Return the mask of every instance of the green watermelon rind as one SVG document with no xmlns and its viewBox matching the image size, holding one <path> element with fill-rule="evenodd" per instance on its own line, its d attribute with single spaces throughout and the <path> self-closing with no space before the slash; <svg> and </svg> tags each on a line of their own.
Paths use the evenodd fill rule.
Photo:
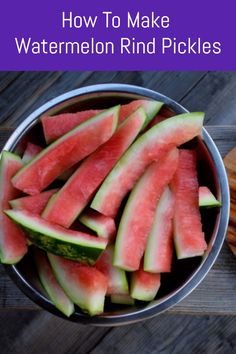
<svg viewBox="0 0 236 354">
<path fill-rule="evenodd" d="M 20 176 L 39 160 L 46 155 L 47 155 L 48 152 L 54 148 L 59 145 L 69 137 L 72 136 L 85 129 L 90 125 L 97 121 L 101 120 L 105 117 L 110 113 L 113 112 L 114 116 L 112 131 L 114 132 L 117 126 L 119 113 L 120 105 L 117 105 L 102 112 L 87 121 L 84 122 L 74 128 L 62 136 L 43 150 L 21 168 L 15 175 L 12 179 L 13 185 L 20 177 Z"/>
<path fill-rule="evenodd" d="M 126 166 L 130 164 L 137 159 L 138 152 L 142 150 L 148 143 L 154 140 L 158 140 L 165 144 L 165 133 L 169 133 L 173 127 L 179 127 L 185 129 L 187 125 L 191 125 L 191 127 L 196 127 L 196 134 L 195 136 L 199 134 L 199 129 L 203 126 L 204 112 L 194 112 L 192 113 L 187 113 L 175 116 L 165 120 L 152 127 L 152 128 L 138 138 L 130 147 L 124 154 L 111 171 L 105 179 L 100 187 L 97 192 L 90 206 L 94 209 L 101 212 L 100 207 L 106 195 L 109 195 L 109 190 L 117 187 L 115 182 L 119 177 L 122 173 Z M 182 144 L 190 139 L 183 140 Z"/>
<path fill-rule="evenodd" d="M 53 224 L 49 227 L 42 225 L 35 221 L 29 216 L 25 215 L 25 213 L 19 210 L 4 210 L 5 214 L 18 224 L 26 231 L 29 238 L 35 245 L 44 250 L 64 257 L 69 259 L 76 260 L 89 264 L 93 265 L 102 252 L 105 248 L 107 243 L 105 239 L 99 238 L 94 237 L 93 241 L 84 240 L 81 236 L 81 238 L 69 236 L 65 232 L 64 236 L 62 230 L 61 232 L 53 230 Z M 99 242 L 98 240 L 103 240 L 103 242 Z"/>
<path fill-rule="evenodd" d="M 120 251 L 122 247 L 125 242 L 125 236 L 126 234 L 125 230 L 130 218 L 130 214 L 132 213 L 133 209 L 133 202 L 135 202 L 140 191 L 140 187 L 141 189 L 144 182 L 145 184 L 145 175 L 144 177 L 142 176 L 135 185 L 130 194 L 121 218 L 116 238 L 114 252 L 113 265 L 127 271 L 133 271 L 136 269 L 130 269 L 129 267 L 125 267 L 120 256 Z"/>
<path fill-rule="evenodd" d="M 144 260 L 143 267 L 146 272 L 160 273 L 164 271 L 161 269 L 156 269 L 155 264 L 156 248 L 158 244 L 158 238 L 157 240 L 159 224 L 164 222 L 162 215 L 163 210 L 166 210 L 167 207 L 169 207 L 173 200 L 173 197 L 169 187 L 166 187 L 159 200 L 155 214 L 152 228 L 148 237 L 145 251 L 144 256 Z"/>
<path fill-rule="evenodd" d="M 100 225 L 92 219 L 92 218 L 85 214 L 81 214 L 79 217 L 79 221 L 84 225 L 95 232 L 96 232 L 97 235 L 104 238 L 108 238 L 108 235 L 107 237 L 106 232 L 105 227 L 104 229 L 100 223 Z"/>
<path fill-rule="evenodd" d="M 42 264 L 38 262 L 36 257 L 34 257 L 35 262 L 39 277 L 41 283 L 47 294 L 49 298 L 58 310 L 60 310 L 65 316 L 70 317 L 74 312 L 75 311 L 73 302 L 72 302 L 58 283 L 58 287 L 60 287 L 60 297 L 58 296 L 58 292 L 55 293 L 54 288 L 51 284 L 50 278 L 55 276 L 52 269 L 51 269 L 51 273 L 53 273 L 48 276 L 45 276 L 45 274 L 42 268 Z M 44 257 L 47 257 L 46 253 Z M 51 267 L 50 263 L 49 262 L 50 269 Z M 48 259 L 47 260 L 49 263 Z"/>
<path fill-rule="evenodd" d="M 140 284 L 136 284 L 135 280 L 134 282 L 134 277 L 132 273 L 131 278 L 131 284 L 130 289 L 131 287 L 130 293 L 131 297 L 136 300 L 145 301 L 150 301 L 154 300 L 157 294 L 160 287 L 160 284 L 156 287 L 150 290 L 145 287 L 145 284 L 143 284 L 143 286 Z"/>
<path fill-rule="evenodd" d="M 221 202 L 217 200 L 208 187 L 206 187 L 209 191 L 207 195 L 203 196 L 201 195 L 200 190 L 201 187 L 199 187 L 199 207 L 202 208 L 208 208 L 219 207 L 221 206 Z"/>
<path fill-rule="evenodd" d="M 147 100 L 141 107 L 143 107 L 144 110 L 147 116 L 147 117 L 142 128 L 143 131 L 150 122 L 156 115 L 160 110 L 163 107 L 164 103 L 159 101 L 151 101 Z"/>
</svg>

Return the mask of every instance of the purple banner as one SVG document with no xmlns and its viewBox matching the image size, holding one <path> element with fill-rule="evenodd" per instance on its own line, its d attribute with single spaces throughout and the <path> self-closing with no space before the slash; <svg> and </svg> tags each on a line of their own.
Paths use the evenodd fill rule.
<svg viewBox="0 0 236 354">
<path fill-rule="evenodd" d="M 0 19 L 0 70 L 236 70 L 235 50 L 236 42 L 234 25 L 235 21 L 236 5 L 235 0 L 226 0 L 221 3 L 214 0 L 200 0 L 192 2 L 188 0 L 127 0 L 123 1 L 105 0 L 87 0 L 83 2 L 79 0 L 42 0 L 38 2 L 26 0 L 16 1 L 9 0 L 1 4 Z"/>
</svg>

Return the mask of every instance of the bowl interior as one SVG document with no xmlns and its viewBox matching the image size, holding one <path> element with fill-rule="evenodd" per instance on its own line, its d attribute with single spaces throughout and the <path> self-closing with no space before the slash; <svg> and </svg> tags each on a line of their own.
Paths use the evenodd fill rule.
<svg viewBox="0 0 236 354">
<path fill-rule="evenodd" d="M 145 318 L 145 312 L 151 311 L 150 314 L 160 312 L 171 306 L 180 299 L 177 294 L 200 269 L 215 243 L 216 236 L 220 220 L 221 209 L 205 209 L 201 211 L 202 215 L 203 227 L 208 245 L 208 250 L 203 258 L 197 257 L 178 261 L 174 255 L 172 273 L 161 274 L 161 287 L 154 302 L 148 304 L 140 301 L 133 307 L 111 304 L 107 299 L 105 307 L 105 313 L 92 319 L 77 308 L 76 312 L 71 318 L 71 320 L 96 324 L 115 324 L 115 321 L 122 322 L 140 319 L 140 313 Z M 12 151 L 22 154 L 28 141 L 36 143 L 42 146 L 46 146 L 41 125 L 38 119 L 43 115 L 48 114 L 52 115 L 60 113 L 73 112 L 89 109 L 103 109 L 118 104 L 124 104 L 134 99 L 147 98 L 152 98 L 164 101 L 165 105 L 161 111 L 162 115 L 167 117 L 177 114 L 186 112 L 186 110 L 175 102 L 161 95 L 155 94 L 155 98 L 150 92 L 136 93 L 108 90 L 110 91 L 93 92 L 85 93 L 69 98 L 65 97 L 58 103 L 47 106 L 43 109 L 41 113 L 30 118 L 23 131 L 11 143 L 9 147 Z M 7 267 L 10 274 L 14 279 L 20 288 L 33 300 L 38 304 L 57 315 L 64 317 L 51 303 L 48 299 L 40 284 L 31 256 L 30 252 L 17 266 Z M 197 152 L 198 172 L 200 185 L 206 185 L 221 200 L 222 198 L 219 180 L 219 167 L 217 167 L 206 143 L 198 138 L 194 138 L 186 147 L 196 147 Z M 174 302 L 169 300 L 175 296 Z M 169 304 L 163 306 L 168 300 Z"/>
</svg>

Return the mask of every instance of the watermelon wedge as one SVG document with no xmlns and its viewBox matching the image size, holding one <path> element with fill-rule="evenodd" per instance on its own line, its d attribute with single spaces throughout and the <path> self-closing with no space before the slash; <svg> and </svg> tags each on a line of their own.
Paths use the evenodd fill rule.
<svg viewBox="0 0 236 354">
<path fill-rule="evenodd" d="M 153 162 L 146 171 L 137 183 L 130 194 L 122 215 L 117 234 L 115 246 L 114 259 L 113 264 L 116 266 L 129 271 L 134 271 L 139 269 L 141 260 L 145 250 L 147 239 L 153 223 L 156 206 L 159 199 L 164 189 L 171 180 L 176 170 L 178 163 L 178 149 L 174 148 L 159 162 Z"/>
<path fill-rule="evenodd" d="M 49 199 L 52 195 L 58 191 L 58 189 L 52 189 L 33 196 L 27 196 L 19 198 L 9 201 L 10 206 L 14 209 L 21 209 L 26 210 L 32 213 L 40 215 L 44 209 Z"/>
<path fill-rule="evenodd" d="M 12 180 L 14 187 L 19 189 L 28 194 L 33 195 L 38 193 L 44 189 L 62 173 L 76 163 L 91 153 L 110 138 L 116 129 L 119 110 L 119 105 L 105 111 L 70 131 L 41 152 L 15 175 Z"/>
<path fill-rule="evenodd" d="M 144 271 L 141 266 L 141 268 L 140 269 L 132 273 L 131 274 L 131 297 L 138 300 L 147 301 L 152 301 L 155 297 L 160 287 L 161 282 L 160 281 L 160 274 L 156 273 L 151 273 Z"/>
<path fill-rule="evenodd" d="M 22 162 L 25 163 L 27 163 L 39 153 L 41 152 L 43 148 L 35 144 L 28 142 L 22 158 Z"/>
<path fill-rule="evenodd" d="M 35 248 L 34 251 L 34 259 L 38 272 L 39 278 L 44 288 L 50 299 L 55 306 L 59 310 L 68 317 L 74 312 L 74 305 L 72 301 L 67 296 L 62 288 L 57 281 L 53 272 L 51 266 L 45 253 L 39 249 Z"/>
<path fill-rule="evenodd" d="M 69 131 L 85 121 L 100 113 L 100 110 L 90 110 L 74 113 L 69 113 L 61 114 L 53 116 L 45 116 L 40 119 L 42 123 L 45 137 L 47 143 L 53 142 Z M 142 106 L 147 116 L 147 119 L 143 127 L 144 128 L 159 111 L 163 104 L 164 103 L 156 101 L 148 100 L 135 100 L 126 105 L 122 105 L 120 109 L 119 119 L 119 123 L 123 122 L 126 118 L 136 110 Z"/>
<path fill-rule="evenodd" d="M 199 209 L 198 192 L 198 184 L 196 160 L 196 156 L 195 151 L 189 150 L 180 150 L 179 162 L 178 167 L 171 184 L 175 200 L 174 225 L 174 242 L 178 259 L 179 259 L 203 255 L 207 247 L 202 229 L 201 217 Z"/>
<path fill-rule="evenodd" d="M 53 269 L 55 275 L 59 283 L 71 300 L 83 310 L 92 316 L 100 314 L 104 311 L 104 306 L 105 296 L 107 289 L 107 278 L 98 270 L 94 267 L 88 266 L 75 261 L 67 260 L 63 258 L 52 254 L 48 254 L 49 260 Z"/>
<path fill-rule="evenodd" d="M 22 162 L 27 163 L 34 158 L 37 154 L 43 150 L 43 148 L 35 144 L 29 142 L 27 145 L 22 158 Z M 79 164 L 76 164 L 65 171 L 59 176 L 58 177 L 59 180 L 66 181 L 75 171 L 78 167 Z"/>
<path fill-rule="evenodd" d="M 95 116 L 101 112 L 101 110 L 89 110 L 73 113 L 65 113 L 53 116 L 43 116 L 41 119 L 45 139 L 47 144 L 48 144 L 56 140 L 80 124 Z"/>
<path fill-rule="evenodd" d="M 200 186 L 199 189 L 199 206 L 202 207 L 210 208 L 211 207 L 220 207 L 221 205 L 221 203 L 217 200 L 208 187 L 204 186 Z"/>
<path fill-rule="evenodd" d="M 16 155 L 6 151 L 1 152 L 0 169 L 0 198 L 1 202 L 0 217 L 1 226 L 0 233 L 0 259 L 1 263 L 10 264 L 14 264 L 18 262 L 25 255 L 27 251 L 27 241 L 24 232 L 3 213 L 4 209 L 9 208 L 9 204 L 8 201 L 13 198 L 19 197 L 19 192 L 12 186 L 11 181 L 11 177 L 23 166 L 21 159 Z"/>
<path fill-rule="evenodd" d="M 144 270 L 149 272 L 156 273 L 171 272 L 171 267 L 173 251 L 173 227 L 174 205 L 174 200 L 173 195 L 168 187 L 166 187 L 157 205 L 157 206 L 151 231 L 148 237 L 144 258 Z"/>
<path fill-rule="evenodd" d="M 133 306 L 135 304 L 135 300 L 128 294 L 112 294 L 111 297 L 111 303 L 124 305 L 128 305 Z"/>
<path fill-rule="evenodd" d="M 163 121 L 156 125 L 141 136 L 136 140 L 121 158 L 106 178 L 96 194 L 92 202 L 91 207 L 103 214 L 108 216 L 115 217 L 122 200 L 125 196 L 133 187 L 136 182 L 150 163 L 155 160 L 160 160 L 172 147 L 180 145 L 190 140 L 201 133 L 202 126 L 203 122 L 204 114 L 196 112 L 197 113 L 189 113 L 176 116 Z"/>
<path fill-rule="evenodd" d="M 107 277 L 108 281 L 107 295 L 116 294 L 128 294 L 129 292 L 127 279 L 125 271 L 114 266 L 113 267 L 112 261 L 113 259 L 114 249 L 113 245 L 109 245 L 96 262 L 95 267 L 100 271 Z"/>
<path fill-rule="evenodd" d="M 136 110 L 141 107 L 143 108 L 145 112 L 147 117 L 143 126 L 143 130 L 155 116 L 159 111 L 163 105 L 163 102 L 156 101 L 152 100 L 135 100 L 130 102 L 130 103 L 125 105 L 121 105 L 120 113 L 119 118 L 119 122 L 121 122 L 125 119 Z"/>
<path fill-rule="evenodd" d="M 62 227 L 49 222 L 36 215 L 24 210 L 6 210 L 5 214 L 15 222 L 21 226 L 26 231 L 29 238 L 35 245 L 49 252 L 63 256 L 63 257 L 76 260 L 90 264 L 94 264 L 100 255 L 102 251 L 106 248 L 107 240 L 77 231 L 65 229 Z"/>
<path fill-rule="evenodd" d="M 109 242 L 113 241 L 114 238 L 116 233 L 116 226 L 114 221 L 115 220 L 111 218 L 102 214 L 100 214 L 95 211 L 91 209 L 87 211 L 80 215 L 79 220 L 82 224 L 94 231 L 95 231 L 97 235 L 108 240 Z"/>
<path fill-rule="evenodd" d="M 140 131 L 144 123 L 146 116 L 142 108 L 139 108 L 121 124 L 115 133 L 106 143 L 101 146 L 91 155 L 85 160 L 81 164 L 77 170 L 60 190 L 52 200 L 50 200 L 42 215 L 45 219 L 63 226 L 65 227 L 69 227 L 86 206 L 93 196 L 96 190 L 117 161 L 132 142 Z"/>
</svg>

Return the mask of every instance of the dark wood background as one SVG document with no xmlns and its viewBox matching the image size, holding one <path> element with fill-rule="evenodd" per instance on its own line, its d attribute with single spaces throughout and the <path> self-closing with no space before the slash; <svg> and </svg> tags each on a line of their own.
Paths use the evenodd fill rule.
<svg viewBox="0 0 236 354">
<path fill-rule="evenodd" d="M 118 328 L 95 328 L 72 323 L 62 320 L 36 308 L 28 299 L 24 297 L 5 274 L 1 266 L 0 271 L 0 353 L 143 353 L 236 353 L 236 261 L 225 244 L 215 265 L 201 285 L 194 292 L 171 311 L 141 323 Z M 0 141 L 2 145 L 13 129 L 33 110 L 53 97 L 72 89 L 88 85 L 108 82 L 133 84 L 146 87 L 160 92 L 176 100 L 191 111 L 202 110 L 206 112 L 205 124 L 210 125 L 209 130 L 223 155 L 236 144 L 236 112 L 236 72 L 0 72 Z"/>
</svg>

